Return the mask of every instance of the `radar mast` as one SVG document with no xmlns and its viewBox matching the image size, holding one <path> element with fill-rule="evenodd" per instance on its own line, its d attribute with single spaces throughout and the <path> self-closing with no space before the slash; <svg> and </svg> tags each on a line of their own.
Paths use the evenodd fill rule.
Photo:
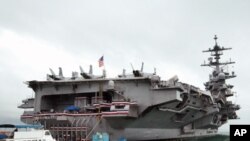
<svg viewBox="0 0 250 141">
<path fill-rule="evenodd" d="M 200 66 L 206 66 L 215 67 L 214 69 L 214 73 L 218 74 L 217 75 L 222 72 L 223 72 L 223 67 L 230 64 L 234 64 L 236 62 L 230 60 L 225 62 L 221 62 L 220 59 L 221 59 L 221 55 L 223 55 L 223 51 L 227 50 L 231 50 L 233 48 L 226 48 L 222 46 L 219 46 L 217 42 L 217 38 L 218 39 L 216 35 L 215 34 L 214 41 L 215 39 L 215 44 L 213 48 L 212 49 L 210 48 L 207 50 L 202 51 L 205 52 L 203 53 L 209 52 L 211 53 L 211 57 L 208 58 L 209 63 L 203 62 L 205 63 Z M 233 71 L 231 75 L 229 73 L 225 73 L 226 77 L 226 79 L 236 77 L 236 76 Z"/>
<path fill-rule="evenodd" d="M 208 58 L 209 63 L 203 62 L 205 63 L 200 66 L 209 66 L 213 68 L 215 68 L 214 69 L 211 75 L 210 73 L 209 81 L 204 84 L 206 88 L 206 90 L 210 92 L 213 98 L 217 104 L 217 106 L 222 108 L 221 110 L 221 114 L 216 114 L 222 119 L 220 119 L 222 123 L 224 123 L 229 119 L 234 119 L 238 118 L 238 117 L 235 111 L 240 109 L 240 106 L 232 103 L 232 101 L 228 101 L 227 98 L 234 95 L 234 92 L 232 92 L 233 85 L 226 84 L 226 79 L 237 77 L 233 71 L 231 74 L 228 72 L 224 72 L 223 67 L 228 65 L 232 64 L 236 63 L 232 61 L 223 62 L 220 61 L 222 54 L 223 56 L 223 51 L 227 50 L 231 50 L 233 48 L 225 48 L 221 46 L 218 45 L 217 40 L 218 39 L 216 35 L 214 36 L 215 43 L 214 47 L 204 51 L 202 52 L 210 52 L 212 56 Z"/>
</svg>

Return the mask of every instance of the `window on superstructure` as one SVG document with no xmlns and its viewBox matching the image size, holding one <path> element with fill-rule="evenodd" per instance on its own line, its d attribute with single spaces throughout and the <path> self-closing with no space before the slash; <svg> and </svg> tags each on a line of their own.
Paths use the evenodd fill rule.
<svg viewBox="0 0 250 141">
<path fill-rule="evenodd" d="M 125 105 L 116 105 L 115 108 L 118 109 L 124 109 L 125 107 Z"/>
</svg>

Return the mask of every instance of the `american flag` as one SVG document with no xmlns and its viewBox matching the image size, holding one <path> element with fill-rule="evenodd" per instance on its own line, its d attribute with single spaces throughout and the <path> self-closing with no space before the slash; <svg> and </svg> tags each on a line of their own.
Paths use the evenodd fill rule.
<svg viewBox="0 0 250 141">
<path fill-rule="evenodd" d="M 99 62 L 99 67 L 105 66 L 104 65 L 104 56 L 103 56 L 99 59 L 98 64 Z"/>
</svg>

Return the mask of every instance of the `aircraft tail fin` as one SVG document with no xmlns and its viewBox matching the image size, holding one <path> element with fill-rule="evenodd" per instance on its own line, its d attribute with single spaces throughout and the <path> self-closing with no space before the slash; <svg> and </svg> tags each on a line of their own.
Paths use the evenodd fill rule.
<svg viewBox="0 0 250 141">
<path fill-rule="evenodd" d="M 90 65 L 89 70 L 89 74 L 93 75 L 91 74 L 93 74 L 93 69 L 92 65 Z"/>
<path fill-rule="evenodd" d="M 50 71 L 52 76 L 56 76 L 56 75 L 52 69 L 50 67 L 49 69 Z"/>
<path fill-rule="evenodd" d="M 59 67 L 59 76 L 62 77 L 63 77 L 63 72 L 61 67 Z"/>
<path fill-rule="evenodd" d="M 141 68 L 141 72 L 143 72 L 144 64 L 144 62 L 142 62 Z"/>
</svg>

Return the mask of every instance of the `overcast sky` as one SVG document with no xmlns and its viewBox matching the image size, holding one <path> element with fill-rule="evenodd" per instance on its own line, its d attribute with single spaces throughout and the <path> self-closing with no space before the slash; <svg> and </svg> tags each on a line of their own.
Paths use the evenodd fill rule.
<svg viewBox="0 0 250 141">
<path fill-rule="evenodd" d="M 98 66 L 97 60 L 104 54 L 104 61 L 108 77 L 114 77 L 121 72 L 124 67 L 129 73 L 131 70 L 130 63 L 133 63 L 135 68 L 140 68 L 141 62 L 145 63 L 144 71 L 151 72 L 157 67 L 157 73 L 165 80 L 177 74 L 181 81 L 197 86 L 204 90 L 203 83 L 207 81 L 211 68 L 199 67 L 209 55 L 201 52 L 204 50 L 213 47 L 214 42 L 213 38 L 215 34 L 218 36 L 218 43 L 225 47 L 232 47 L 233 50 L 224 52 L 223 61 L 231 58 L 237 63 L 228 69 L 235 71 L 238 77 L 228 81 L 235 86 L 233 90 L 237 92 L 237 96 L 231 97 L 232 101 L 241 105 L 242 109 L 237 112 L 241 119 L 229 122 L 231 124 L 250 124 L 250 106 L 249 79 L 250 61 L 249 57 L 250 47 L 250 0 L 201 0 L 128 0 L 124 1 L 116 0 L 107 1 L 99 0 L 88 1 L 40 0 L 0 0 L 0 102 L 1 106 L 0 111 L 0 123 L 20 123 L 19 118 L 24 110 L 17 108 L 22 99 L 32 96 L 33 92 L 22 82 L 30 80 L 45 80 L 47 74 L 50 68 L 57 72 L 60 65 L 62 67 L 66 76 L 70 76 L 72 71 L 79 71 L 79 65 L 82 65 L 85 70 L 88 71 L 88 65 L 93 64 L 95 74 L 101 74 L 101 70 Z M 228 132 L 228 124 L 220 128 Z"/>
</svg>

